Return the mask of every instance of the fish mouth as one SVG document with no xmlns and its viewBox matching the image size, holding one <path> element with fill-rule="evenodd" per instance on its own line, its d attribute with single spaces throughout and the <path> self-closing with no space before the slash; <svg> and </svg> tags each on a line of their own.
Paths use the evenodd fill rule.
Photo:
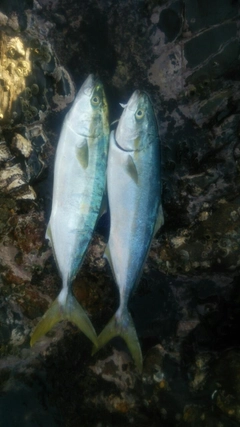
<svg viewBox="0 0 240 427">
<path fill-rule="evenodd" d="M 101 84 L 100 79 L 96 76 L 92 74 L 90 74 L 84 83 L 82 88 L 82 92 L 86 95 L 90 97 L 91 97 L 96 86 L 101 86 Z"/>
<path fill-rule="evenodd" d="M 132 95 L 129 100 L 127 104 L 127 108 L 131 111 L 135 111 L 137 107 L 136 103 L 137 103 L 141 94 L 140 90 L 136 90 Z"/>
<path fill-rule="evenodd" d="M 129 100 L 127 104 L 127 109 L 134 112 L 139 108 L 139 104 L 141 104 L 143 106 L 148 103 L 147 102 L 148 97 L 147 95 L 144 91 L 136 90 L 132 95 Z"/>
<path fill-rule="evenodd" d="M 86 95 L 87 97 L 91 97 L 93 93 L 96 83 L 100 83 L 99 79 L 92 74 L 91 73 L 83 83 L 81 87 L 77 93 L 76 97 L 74 102 L 76 102 L 83 96 L 81 95 Z"/>
</svg>

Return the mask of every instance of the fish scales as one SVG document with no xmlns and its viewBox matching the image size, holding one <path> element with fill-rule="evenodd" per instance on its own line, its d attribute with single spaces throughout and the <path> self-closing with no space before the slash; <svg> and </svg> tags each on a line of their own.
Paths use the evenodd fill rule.
<svg viewBox="0 0 240 427">
<path fill-rule="evenodd" d="M 103 87 L 100 80 L 90 75 L 80 89 L 71 108 L 64 121 L 56 153 L 54 172 L 54 178 L 52 208 L 51 214 L 46 234 L 51 243 L 55 260 L 62 280 L 62 289 L 59 295 L 44 315 L 34 330 L 31 339 L 31 345 L 54 326 L 58 322 L 62 320 L 69 320 L 78 326 L 93 343 L 97 345 L 96 333 L 87 315 L 72 293 L 72 283 L 82 264 L 100 212 L 106 184 L 106 170 L 109 134 L 108 115 L 108 109 Z"/>
<path fill-rule="evenodd" d="M 111 224 L 109 238 L 106 253 L 116 282 L 119 289 L 120 301 L 118 310 L 98 338 L 99 349 L 113 337 L 119 335 L 125 340 L 136 364 L 140 372 L 142 368 L 142 354 L 132 319 L 127 309 L 128 300 L 133 289 L 138 283 L 155 232 L 163 223 L 163 218 L 161 202 L 160 147 L 157 125 L 153 110 L 148 96 L 136 90 L 123 110 L 115 135 L 111 131 L 107 173 L 107 182 Z"/>
<path fill-rule="evenodd" d="M 139 271 L 139 266 L 144 263 L 154 229 L 154 219 L 158 212 L 160 188 L 160 181 L 159 177 L 153 184 L 149 180 L 149 170 L 152 174 L 159 175 L 160 171 L 156 167 L 154 172 L 154 162 L 150 170 L 145 159 L 146 153 L 152 161 L 159 155 L 157 143 L 148 147 L 148 153 L 143 149 L 138 155 L 137 163 L 138 163 L 139 178 L 138 185 L 133 181 L 122 164 L 126 163 L 126 159 L 129 154 L 120 149 L 111 140 L 109 155 L 108 180 L 108 189 L 111 219 L 111 231 L 108 244 L 111 255 L 111 259 L 120 292 L 129 293 L 137 283 Z M 121 186 L 115 183 L 121 176 Z M 121 158 L 121 164 L 117 163 Z"/>
<path fill-rule="evenodd" d="M 101 139 L 99 139 L 93 144 L 89 143 L 89 161 L 87 169 L 79 168 L 79 162 L 76 156 L 75 150 L 69 150 L 63 155 L 66 151 L 66 142 L 65 137 L 60 139 L 58 149 L 56 160 L 55 173 L 59 177 L 54 188 L 53 211 L 49 222 L 56 256 L 60 270 L 63 279 L 73 280 L 79 269 L 79 260 L 83 260 L 97 220 L 105 186 L 105 167 L 104 162 L 99 163 L 99 157 L 102 151 Z M 67 163 L 68 168 L 64 167 Z M 95 179 L 98 175 L 98 180 Z M 67 277 L 70 273 L 72 275 Z"/>
</svg>

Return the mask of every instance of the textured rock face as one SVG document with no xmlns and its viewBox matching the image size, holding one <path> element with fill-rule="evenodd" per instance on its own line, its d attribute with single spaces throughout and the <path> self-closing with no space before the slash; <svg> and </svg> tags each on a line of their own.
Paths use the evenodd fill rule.
<svg viewBox="0 0 240 427">
<path fill-rule="evenodd" d="M 240 97 L 239 50 L 239 2 L 223 0 L 220 5 L 216 0 L 156 1 L 106 1 L 46 0 L 18 2 L 11 0 L 0 5 L 0 231 L 0 390 L 0 424 L 32 427 L 49 425 L 106 427 L 114 425 L 215 426 L 231 427 L 239 424 L 239 348 L 240 294 L 239 290 L 240 240 L 240 179 L 239 107 Z M 70 324 L 60 324 L 33 348 L 29 349 L 29 338 L 32 329 L 60 290 L 60 280 L 49 247 L 44 237 L 50 210 L 54 154 L 63 119 L 78 87 L 90 72 L 98 73 L 104 82 L 110 109 L 110 121 L 116 120 L 122 112 L 118 102 L 126 103 L 135 88 L 143 89 L 150 94 L 158 120 L 162 149 L 163 202 L 165 225 L 153 242 L 139 287 L 131 299 L 130 305 L 145 357 L 142 377 L 138 375 L 122 341 L 117 339 L 91 358 L 91 343 Z M 85 262 L 74 285 L 74 293 L 87 309 L 98 333 L 106 325 L 118 303 L 118 295 L 110 272 L 102 258 L 107 236 L 109 220 L 104 218 L 94 236 Z M 14 414 L 9 410 L 14 405 Z"/>
<path fill-rule="evenodd" d="M 161 134 L 164 140 L 163 159 L 165 186 L 163 194 L 165 201 L 167 224 L 176 223 L 176 213 L 178 217 L 177 226 L 188 225 L 188 230 L 178 231 L 170 242 L 171 248 L 161 248 L 168 253 L 171 252 L 168 268 L 173 274 L 179 266 L 176 258 L 185 258 L 184 272 L 193 271 L 200 266 L 204 269 L 236 269 L 239 265 L 238 251 L 240 245 L 235 240 L 239 226 L 238 201 L 236 197 L 239 193 L 238 135 L 239 117 L 239 83 L 237 75 L 237 69 L 239 61 L 238 4 L 225 2 L 220 11 L 213 2 L 176 2 L 155 7 L 152 16 L 151 40 L 153 45 L 153 51 L 156 56 L 149 70 L 149 82 L 158 86 L 164 114 L 160 118 Z M 222 251 L 222 245 L 226 245 L 229 249 Z"/>
</svg>

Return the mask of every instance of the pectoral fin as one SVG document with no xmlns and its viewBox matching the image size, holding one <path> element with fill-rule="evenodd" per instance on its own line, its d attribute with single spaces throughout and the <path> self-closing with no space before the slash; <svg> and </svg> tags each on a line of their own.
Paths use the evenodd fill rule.
<svg viewBox="0 0 240 427">
<path fill-rule="evenodd" d="M 136 184 L 138 184 L 138 174 L 136 166 L 133 159 L 131 155 L 128 155 L 127 160 L 126 166 L 126 170 L 127 172 Z"/>
<path fill-rule="evenodd" d="M 81 166 L 85 169 L 89 166 L 88 165 L 89 153 L 87 140 L 85 140 L 84 144 L 79 147 L 76 148 L 76 152 L 77 158 Z"/>
</svg>

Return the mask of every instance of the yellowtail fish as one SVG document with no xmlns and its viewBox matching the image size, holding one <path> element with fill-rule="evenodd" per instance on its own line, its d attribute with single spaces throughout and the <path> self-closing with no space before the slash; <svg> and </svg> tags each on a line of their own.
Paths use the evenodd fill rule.
<svg viewBox="0 0 240 427">
<path fill-rule="evenodd" d="M 58 321 L 67 320 L 75 324 L 97 346 L 96 333 L 87 315 L 72 293 L 72 283 L 81 266 L 100 213 L 102 201 L 105 189 L 107 157 L 109 135 L 108 108 L 102 83 L 91 74 L 86 80 L 79 91 L 73 104 L 64 121 L 59 140 L 55 159 L 52 209 L 46 235 L 50 241 L 55 259 L 62 281 L 62 289 L 59 295 L 44 315 L 34 330 L 31 339 L 31 345 L 54 326 Z"/>
<path fill-rule="evenodd" d="M 132 290 L 138 283 L 154 235 L 164 222 L 161 202 L 160 147 L 157 124 L 152 105 L 147 94 L 136 90 L 123 110 L 115 135 L 111 131 L 107 171 L 107 183 L 110 213 L 110 233 L 105 255 L 109 262 L 120 294 L 120 304 L 117 311 L 98 338 L 98 348 L 102 347 L 111 339 L 116 336 L 122 337 L 125 341 L 139 371 L 142 371 L 142 353 L 132 318 L 127 309 L 128 300 Z"/>
</svg>

